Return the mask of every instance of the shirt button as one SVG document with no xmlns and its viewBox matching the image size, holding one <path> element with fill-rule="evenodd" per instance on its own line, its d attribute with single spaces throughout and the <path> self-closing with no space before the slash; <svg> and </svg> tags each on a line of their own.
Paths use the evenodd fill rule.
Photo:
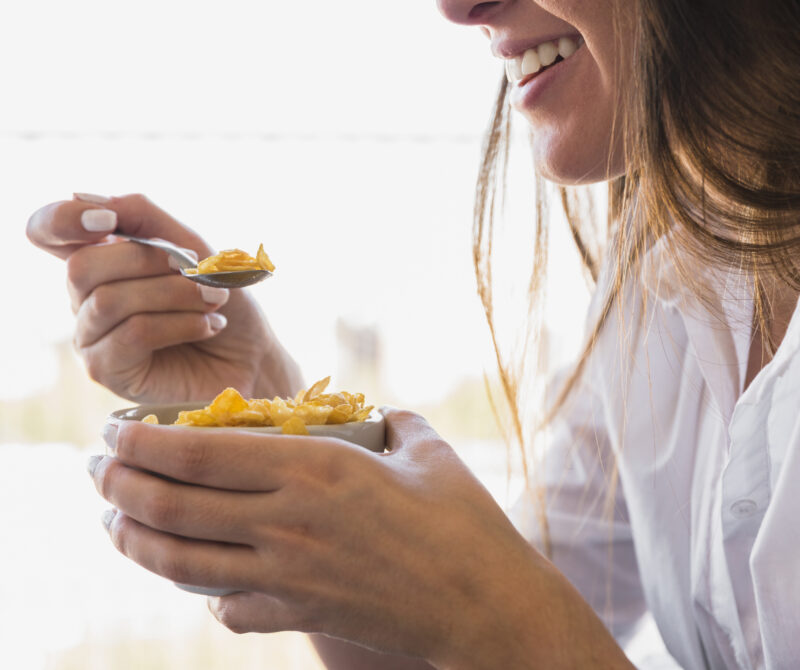
<svg viewBox="0 0 800 670">
<path fill-rule="evenodd" d="M 733 516 L 738 519 L 743 519 L 749 517 L 757 511 L 758 507 L 756 502 L 750 499 L 739 499 L 731 505 L 730 510 Z"/>
</svg>

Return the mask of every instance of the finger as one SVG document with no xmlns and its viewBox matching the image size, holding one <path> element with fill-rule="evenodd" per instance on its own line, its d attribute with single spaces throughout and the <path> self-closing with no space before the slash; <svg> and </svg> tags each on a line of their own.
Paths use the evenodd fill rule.
<svg viewBox="0 0 800 670">
<path fill-rule="evenodd" d="M 442 439 L 421 415 L 410 411 L 387 407 L 383 407 L 379 409 L 385 418 L 387 447 L 390 452 L 397 453 L 401 451 L 427 449 L 443 443 Z"/>
<path fill-rule="evenodd" d="M 127 466 L 113 458 L 103 457 L 93 469 L 92 476 L 97 491 L 118 509 L 131 518 L 153 529 L 189 538 L 247 545 L 252 542 L 253 537 L 248 510 L 257 510 L 259 515 L 278 516 L 274 508 L 280 504 L 273 493 L 251 494 L 200 487 L 167 480 Z"/>
<path fill-rule="evenodd" d="M 117 213 L 96 204 L 73 201 L 62 201 L 50 204 L 36 211 L 27 222 L 26 233 L 29 239 L 37 246 L 63 259 L 67 258 L 77 249 L 84 245 L 102 242 L 117 226 Z"/>
<path fill-rule="evenodd" d="M 226 318 L 217 312 L 206 313 L 196 312 L 171 312 L 167 313 L 138 313 L 128 318 L 99 340 L 90 345 L 77 348 L 85 361 L 88 373 L 96 381 L 102 384 L 112 383 L 118 373 L 133 369 L 147 362 L 155 351 L 182 344 L 206 340 L 218 334 L 227 324 Z"/>
<path fill-rule="evenodd" d="M 268 633 L 288 630 L 310 632 L 311 628 L 298 614 L 298 610 L 291 608 L 284 602 L 278 598 L 262 593 L 241 592 L 221 597 L 212 597 L 207 599 L 209 610 L 216 619 L 233 632 L 240 634 L 251 632 Z"/>
<path fill-rule="evenodd" d="M 199 235 L 150 201 L 146 196 L 139 194 L 133 194 L 116 197 L 112 197 L 103 206 L 117 213 L 118 217 L 118 230 L 123 233 L 146 238 L 161 238 L 195 251 L 202 258 L 206 257 L 212 253 L 211 249 Z"/>
<path fill-rule="evenodd" d="M 77 312 L 75 343 L 82 348 L 95 343 L 133 315 L 141 313 L 199 312 L 207 313 L 225 304 L 229 297 L 229 290 L 201 286 L 176 275 L 104 283 L 97 286 L 81 304 Z"/>
<path fill-rule="evenodd" d="M 283 487 L 302 464 L 311 469 L 316 458 L 316 444 L 323 443 L 322 448 L 330 450 L 337 441 L 329 439 L 255 433 L 240 429 L 207 428 L 194 429 L 183 426 L 154 426 L 132 420 L 106 424 L 104 438 L 119 460 L 127 465 L 155 472 L 188 483 L 240 491 L 273 491 Z"/>
<path fill-rule="evenodd" d="M 91 203 L 78 199 L 53 203 L 38 210 L 31 216 L 27 224 L 26 233 L 34 244 L 63 259 L 67 258 L 75 251 L 83 246 L 100 242 L 111 232 L 116 231 L 143 237 L 159 237 L 193 250 L 201 257 L 210 256 L 211 250 L 201 237 L 156 206 L 143 195 L 136 194 L 117 197 L 94 199 Z M 89 209 L 95 212 L 85 214 Z"/>
<path fill-rule="evenodd" d="M 69 293 L 74 305 L 80 305 L 93 290 L 104 284 L 122 280 L 165 275 L 178 275 L 170 267 L 167 255 L 161 250 L 132 242 L 117 241 L 113 243 L 86 246 L 76 249 L 67 260 L 67 276 Z M 186 283 L 190 281 L 182 278 Z"/>
<path fill-rule="evenodd" d="M 264 567 L 264 555 L 259 556 L 252 548 L 240 545 L 218 543 L 184 538 L 154 530 L 119 511 L 109 522 L 108 529 L 112 542 L 120 552 L 143 567 L 177 583 L 214 588 L 226 588 L 249 591 L 255 590 L 263 586 L 262 579 L 255 578 Z"/>
</svg>

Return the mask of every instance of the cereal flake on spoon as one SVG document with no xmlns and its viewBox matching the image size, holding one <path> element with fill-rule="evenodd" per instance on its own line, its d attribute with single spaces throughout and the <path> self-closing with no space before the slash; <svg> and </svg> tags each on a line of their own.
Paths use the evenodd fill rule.
<svg viewBox="0 0 800 670">
<path fill-rule="evenodd" d="M 233 272 L 251 270 L 261 270 L 273 272 L 275 267 L 261 244 L 260 244 L 255 258 L 240 249 L 234 249 L 224 250 L 199 262 L 196 268 L 188 268 L 182 271 L 187 275 L 208 274 L 223 272 Z"/>
</svg>

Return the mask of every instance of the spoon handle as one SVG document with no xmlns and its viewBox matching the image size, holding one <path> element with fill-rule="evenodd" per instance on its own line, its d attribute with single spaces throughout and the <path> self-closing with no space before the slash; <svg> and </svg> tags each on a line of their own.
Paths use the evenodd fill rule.
<svg viewBox="0 0 800 670">
<path fill-rule="evenodd" d="M 143 245 L 155 247 L 164 251 L 177 260 L 180 269 L 197 268 L 197 261 L 183 249 L 167 241 L 156 239 L 142 238 L 122 233 L 115 232 L 114 235 Z"/>
</svg>

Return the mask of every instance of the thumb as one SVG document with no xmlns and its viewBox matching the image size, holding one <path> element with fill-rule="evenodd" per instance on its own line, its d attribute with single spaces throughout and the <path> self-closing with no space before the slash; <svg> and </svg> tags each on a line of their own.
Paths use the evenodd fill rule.
<svg viewBox="0 0 800 670">
<path fill-rule="evenodd" d="M 217 620 L 232 631 L 238 633 L 258 632 L 267 633 L 289 630 L 301 630 L 305 627 L 300 624 L 297 614 L 286 603 L 275 597 L 264 593 L 252 592 L 238 592 L 222 597 L 207 598 L 208 609 Z"/>
<path fill-rule="evenodd" d="M 386 446 L 391 453 L 418 451 L 423 448 L 427 449 L 434 445 L 443 444 L 443 440 L 430 425 L 425 418 L 415 412 L 384 406 L 379 409 L 385 420 Z"/>
<path fill-rule="evenodd" d="M 145 196 L 140 194 L 133 194 L 107 198 L 82 194 L 75 194 L 75 200 L 83 202 L 92 202 L 117 213 L 117 231 L 135 236 L 149 238 L 160 238 L 195 251 L 202 258 L 211 254 L 212 250 L 199 235 L 157 206 Z"/>
</svg>

